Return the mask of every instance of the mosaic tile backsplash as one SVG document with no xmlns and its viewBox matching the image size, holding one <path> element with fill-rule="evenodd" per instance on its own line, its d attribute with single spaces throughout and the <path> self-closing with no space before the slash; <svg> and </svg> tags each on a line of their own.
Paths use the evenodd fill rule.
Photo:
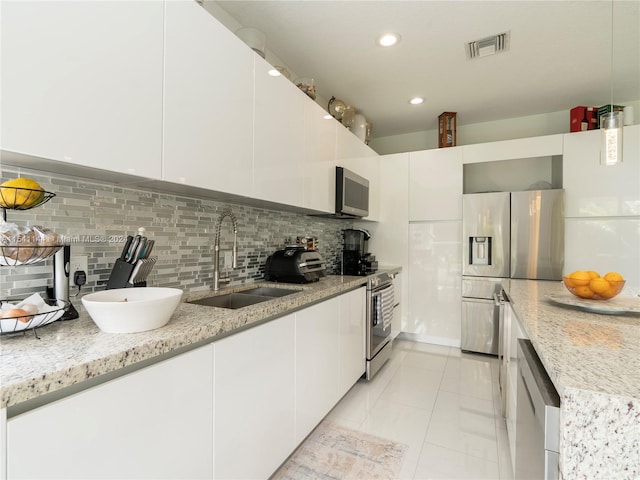
<svg viewBox="0 0 640 480">
<path fill-rule="evenodd" d="M 64 236 L 71 249 L 71 256 L 82 255 L 88 257 L 87 284 L 82 287 L 82 293 L 103 289 L 116 259 L 120 256 L 127 235 L 135 235 L 140 227 L 144 227 L 146 236 L 156 241 L 152 255 L 159 259 L 148 279 L 148 285 L 180 288 L 187 293 L 211 289 L 212 284 L 215 223 L 224 207 L 230 207 L 238 222 L 238 268 L 230 270 L 233 285 L 263 279 L 265 262 L 268 256 L 292 238 L 310 236 L 317 237 L 318 250 L 331 273 L 339 267 L 339 255 L 342 249 L 342 230 L 353 225 L 348 221 L 308 216 L 301 214 L 127 188 L 79 178 L 5 166 L 0 173 L 0 182 L 20 176 L 34 178 L 45 190 L 57 194 L 53 199 L 37 208 L 25 211 L 7 211 L 7 221 L 21 225 L 42 225 Z M 0 299 L 23 298 L 34 292 L 40 293 L 53 284 L 53 257 L 43 262 L 27 266 L 0 267 Z M 230 219 L 224 219 L 221 232 L 221 271 L 224 264 L 224 251 L 231 251 L 233 235 Z M 75 287 L 69 290 L 72 296 L 78 292 Z"/>
</svg>

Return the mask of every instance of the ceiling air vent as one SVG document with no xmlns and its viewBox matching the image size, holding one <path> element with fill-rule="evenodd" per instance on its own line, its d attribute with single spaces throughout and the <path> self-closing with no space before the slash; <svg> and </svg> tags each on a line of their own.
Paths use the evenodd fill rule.
<svg viewBox="0 0 640 480">
<path fill-rule="evenodd" d="M 466 44 L 467 57 L 470 59 L 478 58 L 496 54 L 508 50 L 509 42 L 510 32 L 506 32 L 470 42 Z"/>
</svg>

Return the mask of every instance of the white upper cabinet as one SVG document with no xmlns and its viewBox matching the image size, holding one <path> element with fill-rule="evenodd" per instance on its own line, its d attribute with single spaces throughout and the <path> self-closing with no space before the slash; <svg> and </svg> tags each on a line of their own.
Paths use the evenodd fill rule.
<svg viewBox="0 0 640 480">
<path fill-rule="evenodd" d="M 410 152 L 409 169 L 409 221 L 450 220 L 457 220 L 462 218 L 463 168 L 463 155 L 462 146 L 415 152 Z"/>
<path fill-rule="evenodd" d="M 565 192 L 565 217 L 625 216 L 638 215 L 640 204 L 640 125 L 623 127 L 623 162 L 613 166 L 600 166 L 601 133 L 599 130 L 564 134 L 563 181 Z"/>
<path fill-rule="evenodd" d="M 529 158 L 562 155 L 563 151 L 563 134 L 553 135 L 492 142 L 462 146 L 463 152 L 463 163 L 467 164 L 472 163 L 497 161 L 500 160 L 510 160 L 522 158 Z"/>
<path fill-rule="evenodd" d="M 302 160 L 305 152 L 304 142 L 305 134 L 304 120 L 305 116 L 305 105 L 310 99 L 291 82 L 282 76 L 272 76 L 268 73 L 273 67 L 256 54 L 255 59 L 255 96 L 253 184 L 253 198 L 294 206 L 303 206 Z"/>
<path fill-rule="evenodd" d="M 332 118 L 326 119 L 327 112 L 314 102 L 309 99 L 305 104 L 305 113 L 304 124 L 305 128 L 304 143 L 304 153 L 302 169 L 303 181 L 303 207 L 332 214 L 335 210 L 335 177 L 336 155 L 336 130 L 340 124 Z"/>
<path fill-rule="evenodd" d="M 251 196 L 252 188 L 253 132 L 253 80 L 254 54 L 246 45 L 196 2 L 183 0 L 166 2 L 164 130 L 163 180 L 224 192 L 247 196 Z"/>
<path fill-rule="evenodd" d="M 2 149 L 82 166 L 159 179 L 161 170 L 163 30 L 163 1 L 86 2 L 51 1 L 43 2 L 2 2 L 2 23 L 1 126 Z"/>
</svg>

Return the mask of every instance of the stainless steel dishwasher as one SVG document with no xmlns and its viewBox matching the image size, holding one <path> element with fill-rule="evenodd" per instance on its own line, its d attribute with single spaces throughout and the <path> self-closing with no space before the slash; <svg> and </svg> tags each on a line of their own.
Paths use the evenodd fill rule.
<svg viewBox="0 0 640 480">
<path fill-rule="evenodd" d="M 515 471 L 515 480 L 554 480 L 559 478 L 560 404 L 559 396 L 544 368 L 530 341 L 525 339 L 518 339 L 518 350 L 517 354 L 518 364 L 517 401 L 516 417 L 517 421 Z"/>
</svg>

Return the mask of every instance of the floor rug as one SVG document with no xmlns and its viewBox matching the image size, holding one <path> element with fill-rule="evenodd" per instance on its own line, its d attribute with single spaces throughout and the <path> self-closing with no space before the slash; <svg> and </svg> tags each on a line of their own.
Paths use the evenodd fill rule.
<svg viewBox="0 0 640 480">
<path fill-rule="evenodd" d="M 391 479 L 397 478 L 406 451 L 409 446 L 347 428 L 325 420 L 318 426 L 280 469 L 272 476 L 270 480 L 351 480 L 360 479 L 364 480 Z"/>
</svg>

